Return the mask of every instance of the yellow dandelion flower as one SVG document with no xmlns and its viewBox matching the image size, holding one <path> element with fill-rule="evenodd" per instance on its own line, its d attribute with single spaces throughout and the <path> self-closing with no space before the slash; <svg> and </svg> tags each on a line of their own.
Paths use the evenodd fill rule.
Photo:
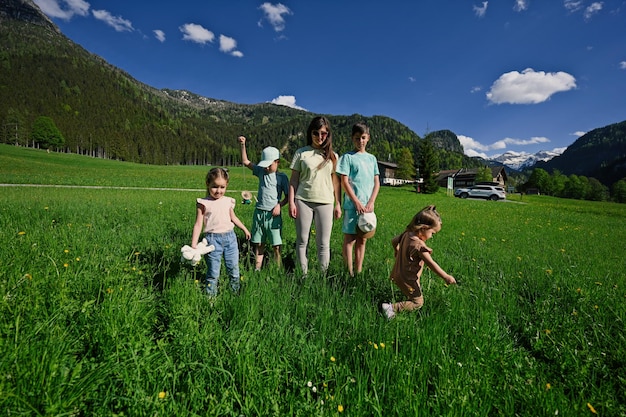
<svg viewBox="0 0 626 417">
<path fill-rule="evenodd" d="M 599 309 L 599 306 L 598 305 L 594 305 L 594 309 L 597 310 Z"/>
<path fill-rule="evenodd" d="M 27 233 L 25 231 L 22 231 L 18 232 L 18 235 L 24 235 Z"/>
<path fill-rule="evenodd" d="M 378 347 L 378 346 L 375 342 L 373 345 L 374 349 L 376 349 L 377 351 Z"/>
<path fill-rule="evenodd" d="M 140 252 L 136 251 L 137 252 L 134 252 L 135 257 L 136 256 L 140 255 Z"/>
<path fill-rule="evenodd" d="M 520 261 L 522 260 L 522 257 L 521 256 L 517 256 L 517 260 Z"/>
<path fill-rule="evenodd" d="M 242 281 L 246 280 L 245 279 L 245 276 L 241 276 L 240 279 Z"/>
<path fill-rule="evenodd" d="M 343 405 L 339 404 L 337 410 L 338 408 L 338 412 L 341 413 L 345 410 L 344 409 Z"/>
<path fill-rule="evenodd" d="M 44 206 L 44 210 L 49 210 L 49 208 L 47 205 L 45 208 Z"/>
<path fill-rule="evenodd" d="M 551 389 L 551 385 L 552 384 L 548 383 L 546 385 L 546 390 L 550 390 Z"/>
<path fill-rule="evenodd" d="M 597 412 L 594 408 L 590 403 L 587 403 L 587 406 L 591 412 L 591 413 L 596 414 L 597 414 Z"/>
<path fill-rule="evenodd" d="M 76 261 L 80 261 L 80 257 L 76 257 L 75 259 Z"/>
<path fill-rule="evenodd" d="M 566 250 L 563 248 L 561 248 L 560 251 L 561 253 L 565 253 Z"/>
<path fill-rule="evenodd" d="M 67 267 L 68 269 L 69 265 L 68 263 L 64 263 L 63 265 L 66 269 Z"/>
<path fill-rule="evenodd" d="M 66 249 L 64 251 L 65 254 L 69 253 L 69 251 L 70 250 Z"/>
<path fill-rule="evenodd" d="M 32 280 L 32 275 L 28 273 L 27 272 L 24 276 L 24 278 L 31 280 Z"/>
<path fill-rule="evenodd" d="M 335 362 L 336 360 L 334 356 L 331 356 L 330 359 L 331 362 Z"/>
<path fill-rule="evenodd" d="M 549 329 L 545 329 L 544 332 L 547 336 L 548 335 L 551 333 L 551 330 Z"/>
<path fill-rule="evenodd" d="M 551 269 L 546 269 L 546 273 L 549 275 L 551 275 L 553 272 L 553 270 Z"/>
<path fill-rule="evenodd" d="M 572 311 L 572 316 L 577 316 L 578 314 L 579 313 L 575 310 Z"/>
<path fill-rule="evenodd" d="M 481 242 L 485 242 L 486 240 L 486 238 L 482 237 L 481 240 Z"/>
<path fill-rule="evenodd" d="M 160 399 L 164 399 L 167 395 L 167 393 L 163 391 L 161 391 L 160 393 L 159 391 L 158 398 Z"/>
<path fill-rule="evenodd" d="M 577 288 L 576 292 L 579 293 L 583 292 L 582 291 L 581 288 Z"/>
<path fill-rule="evenodd" d="M 114 290 L 111 288 L 107 288 L 107 290 L 106 290 L 108 294 L 111 294 Z"/>
<path fill-rule="evenodd" d="M 381 341 L 380 346 L 383 350 L 385 348 L 385 344 L 382 342 Z"/>
</svg>

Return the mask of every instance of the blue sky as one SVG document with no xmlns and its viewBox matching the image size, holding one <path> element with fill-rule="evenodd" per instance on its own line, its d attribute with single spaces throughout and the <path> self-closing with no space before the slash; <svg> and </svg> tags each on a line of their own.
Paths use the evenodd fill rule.
<svg viewBox="0 0 626 417">
<path fill-rule="evenodd" d="M 530 153 L 566 147 L 587 131 L 626 120 L 626 0 L 506 0 L 492 1 L 426 0 L 320 0 L 286 0 L 280 3 L 246 0 L 92 0 L 34 0 L 44 13 L 50 17 L 70 39 L 142 82 L 156 88 L 183 89 L 207 97 L 247 104 L 274 102 L 322 114 L 349 115 L 384 115 L 400 121 L 422 137 L 429 132 L 448 128 L 458 135 L 468 155 L 494 156 L 509 151 Z"/>
</svg>

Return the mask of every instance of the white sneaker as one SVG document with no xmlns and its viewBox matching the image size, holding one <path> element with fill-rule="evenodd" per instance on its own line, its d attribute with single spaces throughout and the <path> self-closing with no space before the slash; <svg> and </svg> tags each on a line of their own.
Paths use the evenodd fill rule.
<svg viewBox="0 0 626 417">
<path fill-rule="evenodd" d="M 386 303 L 382 303 L 382 309 L 388 319 L 391 319 L 395 317 L 395 312 L 394 312 L 392 304 Z"/>
</svg>

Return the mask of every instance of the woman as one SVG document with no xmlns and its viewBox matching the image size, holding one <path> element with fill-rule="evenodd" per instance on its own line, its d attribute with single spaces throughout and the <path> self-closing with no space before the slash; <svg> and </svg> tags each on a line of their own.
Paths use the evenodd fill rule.
<svg viewBox="0 0 626 417">
<path fill-rule="evenodd" d="M 330 123 L 326 117 L 318 116 L 311 121 L 307 130 L 307 146 L 301 148 L 296 151 L 290 166 L 292 171 L 289 190 L 289 215 L 296 220 L 296 254 L 304 276 L 308 273 L 308 258 L 307 251 L 312 222 L 315 221 L 317 254 L 319 264 L 323 272 L 327 270 L 330 259 L 330 240 L 333 218 L 339 219 L 341 215 L 340 197 L 341 193 L 339 179 L 335 173 L 337 156 L 332 147 L 332 134 Z"/>
</svg>

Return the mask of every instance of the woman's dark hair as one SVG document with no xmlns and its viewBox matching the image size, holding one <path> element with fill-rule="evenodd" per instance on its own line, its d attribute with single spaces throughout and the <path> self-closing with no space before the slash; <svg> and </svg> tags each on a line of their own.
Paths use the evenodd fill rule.
<svg viewBox="0 0 626 417">
<path fill-rule="evenodd" d="M 319 167 L 323 166 L 325 164 L 330 160 L 335 166 L 337 159 L 335 153 L 332 146 L 332 130 L 330 125 L 330 121 L 324 116 L 318 116 L 313 119 L 310 123 L 307 130 L 307 145 L 312 145 L 313 141 L 312 136 L 312 132 L 318 130 L 322 127 L 326 127 L 328 131 L 328 135 L 326 139 L 322 145 L 321 149 L 324 156 L 324 160 Z"/>
</svg>

